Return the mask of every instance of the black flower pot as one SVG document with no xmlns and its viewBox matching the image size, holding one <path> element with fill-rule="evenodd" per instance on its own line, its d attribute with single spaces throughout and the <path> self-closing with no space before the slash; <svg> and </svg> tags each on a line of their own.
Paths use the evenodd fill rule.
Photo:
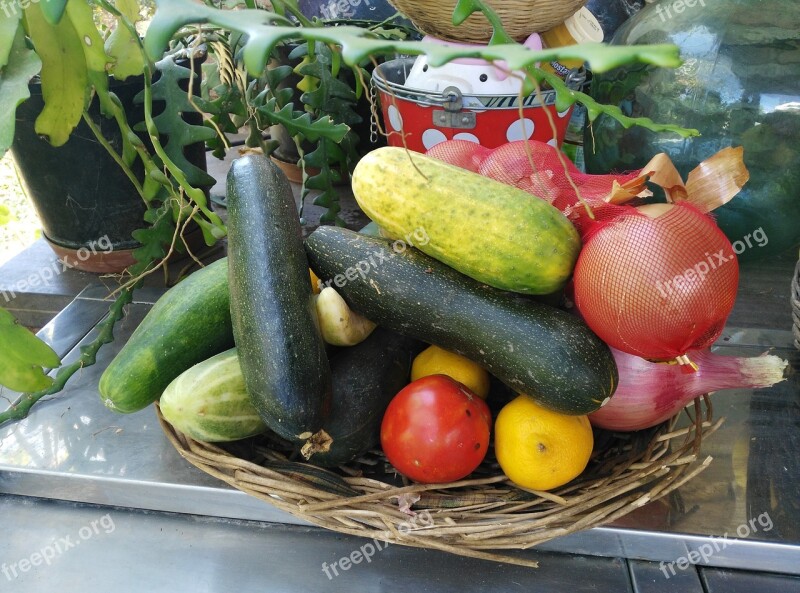
<svg viewBox="0 0 800 593">
<path fill-rule="evenodd" d="M 86 271 L 106 273 L 119 272 L 135 262 L 132 251 L 140 245 L 132 237 L 133 231 L 148 226 L 143 217 L 147 207 L 127 176 L 96 138 L 87 124 L 82 120 L 64 145 L 56 148 L 35 132 L 35 122 L 44 106 L 41 84 L 34 82 L 28 86 L 32 96 L 17 108 L 15 135 L 11 149 L 25 192 L 31 201 L 41 221 L 43 235 L 60 259 L 65 259 L 72 266 Z M 119 97 L 131 126 L 144 119 L 144 107 L 133 100 L 144 88 L 143 77 L 134 77 L 124 81 L 110 80 L 111 90 Z M 104 117 L 100 112 L 99 102 L 96 97 L 87 112 L 117 153 L 122 151 L 122 137 L 115 120 Z M 204 145 L 200 143 L 187 148 L 186 155 L 192 163 L 204 170 L 206 166 Z M 138 158 L 132 167 L 133 174 L 140 179 L 144 176 L 142 163 Z M 200 114 L 188 114 L 185 118 L 196 124 L 202 123 Z M 150 144 L 145 134 L 139 134 L 143 141 Z"/>
</svg>

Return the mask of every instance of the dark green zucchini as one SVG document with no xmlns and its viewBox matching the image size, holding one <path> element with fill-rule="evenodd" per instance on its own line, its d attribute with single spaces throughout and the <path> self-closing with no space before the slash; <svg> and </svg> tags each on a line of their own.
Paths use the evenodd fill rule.
<svg viewBox="0 0 800 593">
<path fill-rule="evenodd" d="M 115 412 L 130 413 L 143 409 L 158 399 L 169 384 L 179 375 L 194 365 L 232 347 L 233 339 L 229 310 L 228 273 L 227 260 L 219 260 L 193 273 L 169 290 L 157 301 L 101 376 L 98 388 L 104 404 Z"/>
<path fill-rule="evenodd" d="M 333 399 L 330 417 L 324 426 L 325 436 L 321 441 L 312 440 L 302 450 L 304 456 L 313 464 L 330 467 L 347 463 L 380 443 L 380 428 L 383 415 L 393 397 L 408 383 L 412 359 L 425 346 L 421 342 L 378 326 L 367 339 L 357 345 L 342 349 L 331 361 L 333 381 Z"/>
<path fill-rule="evenodd" d="M 323 280 L 333 279 L 337 290 L 354 310 L 382 326 L 463 355 L 480 364 L 515 391 L 530 396 L 543 406 L 562 413 L 578 415 L 594 411 L 613 394 L 618 382 L 617 368 L 609 348 L 578 318 L 558 309 L 531 301 L 526 301 L 479 283 L 414 249 L 378 238 L 365 236 L 339 228 L 321 227 L 306 239 L 306 248 L 313 271 Z"/>
<path fill-rule="evenodd" d="M 253 404 L 268 427 L 281 436 L 293 442 L 302 443 L 322 427 L 330 407 L 331 375 L 324 344 L 314 319 L 312 292 L 302 238 L 302 232 L 291 187 L 284 173 L 265 156 L 248 156 L 234 161 L 227 179 L 229 286 L 233 332 L 247 389 Z"/>
</svg>

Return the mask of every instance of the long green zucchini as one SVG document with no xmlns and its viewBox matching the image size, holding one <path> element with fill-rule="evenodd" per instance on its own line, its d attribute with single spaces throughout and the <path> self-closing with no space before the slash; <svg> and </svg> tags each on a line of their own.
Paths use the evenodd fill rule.
<svg viewBox="0 0 800 593">
<path fill-rule="evenodd" d="M 480 364 L 514 390 L 532 397 L 543 406 L 567 414 L 586 414 L 595 410 L 614 393 L 618 380 L 617 368 L 609 348 L 579 319 L 561 310 L 499 291 L 479 283 L 414 249 L 395 250 L 388 240 L 365 236 L 339 228 L 320 227 L 306 239 L 306 248 L 313 271 L 323 280 L 333 279 L 338 291 L 353 309 L 379 325 L 458 353 Z"/>
<path fill-rule="evenodd" d="M 314 318 L 314 306 L 306 256 L 303 247 L 302 232 L 291 187 L 282 171 L 264 156 L 248 156 L 234 161 L 228 175 L 228 244 L 230 300 L 233 331 L 247 390 L 255 407 L 268 427 L 281 436 L 293 442 L 302 443 L 321 428 L 330 408 L 331 390 L 331 375 L 324 344 Z"/>
</svg>

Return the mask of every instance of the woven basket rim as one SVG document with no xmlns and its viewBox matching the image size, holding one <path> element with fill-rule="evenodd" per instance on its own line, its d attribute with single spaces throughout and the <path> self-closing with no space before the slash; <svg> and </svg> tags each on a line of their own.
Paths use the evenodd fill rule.
<svg viewBox="0 0 800 593">
<path fill-rule="evenodd" d="M 165 420 L 156 404 L 157 416 L 163 431 L 178 453 L 194 466 L 232 486 L 312 524 L 339 532 L 394 544 L 437 549 L 463 556 L 534 567 L 538 564 L 530 559 L 497 553 L 491 550 L 524 550 L 557 537 L 611 522 L 648 503 L 668 495 L 706 469 L 712 460 L 710 456 L 699 459 L 702 441 L 718 429 L 724 419 L 713 420 L 711 401 L 705 396 L 695 400 L 692 413 L 686 410 L 653 430 L 648 442 L 636 448 L 620 436 L 615 446 L 623 457 L 598 473 L 596 478 L 578 479 L 552 492 L 523 491 L 512 484 L 502 473 L 484 478 L 471 478 L 448 484 L 396 486 L 368 477 L 342 476 L 342 481 L 354 492 L 347 496 L 322 489 L 282 470 L 271 469 L 234 455 L 217 445 L 197 441 L 176 430 Z M 692 419 L 688 427 L 675 430 L 676 422 L 684 412 Z M 403 512 L 399 505 L 401 501 L 414 508 L 410 513 Z M 428 513 L 422 526 L 414 519 Z"/>
<path fill-rule="evenodd" d="M 474 14 L 461 24 L 455 27 L 450 20 L 457 0 L 432 3 L 428 0 L 388 0 L 392 5 L 413 22 L 416 27 L 423 33 L 447 40 L 474 43 L 488 43 L 493 31 L 489 21 L 481 14 Z M 488 3 L 499 16 L 507 33 L 519 42 L 532 34 L 544 32 L 560 24 L 575 13 L 586 4 L 587 0 L 495 0 Z"/>
</svg>

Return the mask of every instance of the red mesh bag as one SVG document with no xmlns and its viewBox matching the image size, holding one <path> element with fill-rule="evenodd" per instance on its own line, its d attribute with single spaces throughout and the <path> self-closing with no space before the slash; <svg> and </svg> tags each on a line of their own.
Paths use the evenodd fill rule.
<svg viewBox="0 0 800 593">
<path fill-rule="evenodd" d="M 472 142 L 460 140 L 442 142 L 428 150 L 426 155 L 510 185 L 515 186 L 549 202 L 572 219 L 577 209 L 584 210 L 575 191 L 575 185 L 579 189 L 581 198 L 594 207 L 603 205 L 602 200 L 612 193 L 615 181 L 621 185 L 636 179 L 640 176 L 639 172 L 617 175 L 592 175 L 583 173 L 565 157 L 563 163 L 556 148 L 549 144 L 533 140 L 511 142 L 494 149 L 488 149 Z"/>
<path fill-rule="evenodd" d="M 670 360 L 682 357 L 687 351 L 708 348 L 718 338 L 732 309 L 737 293 L 739 271 L 737 259 L 730 242 L 710 216 L 686 203 L 680 203 L 658 218 L 651 218 L 630 207 L 610 206 L 596 212 L 597 219 L 586 225 L 584 236 L 585 243 L 577 262 L 573 278 L 575 303 L 588 325 L 608 344 L 627 353 L 655 360 Z"/>
</svg>

